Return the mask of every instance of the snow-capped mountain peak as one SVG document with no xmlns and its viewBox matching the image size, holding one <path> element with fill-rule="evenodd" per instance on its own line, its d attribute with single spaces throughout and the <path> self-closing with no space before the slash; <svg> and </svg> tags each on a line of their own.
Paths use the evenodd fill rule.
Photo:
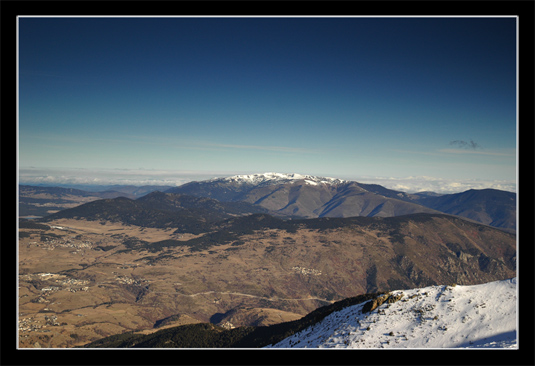
<svg viewBox="0 0 535 366">
<path fill-rule="evenodd" d="M 304 175 L 296 173 L 280 173 L 268 172 L 261 174 L 239 175 L 223 178 L 216 178 L 211 181 L 222 181 L 243 184 L 259 185 L 260 184 L 268 184 L 289 183 L 297 181 L 304 181 L 305 183 L 310 185 L 327 184 L 335 185 L 344 183 L 345 181 L 340 179 L 327 177 L 320 177 L 309 175 Z"/>
</svg>

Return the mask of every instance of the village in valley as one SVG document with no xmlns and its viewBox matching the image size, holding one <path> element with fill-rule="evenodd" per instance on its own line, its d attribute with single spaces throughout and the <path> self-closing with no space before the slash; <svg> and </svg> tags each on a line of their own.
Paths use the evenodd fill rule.
<svg viewBox="0 0 535 366">
<path fill-rule="evenodd" d="M 116 263 L 106 268 L 106 275 L 100 280 L 93 276 L 83 272 L 84 269 L 100 262 L 98 258 L 119 244 L 120 235 L 115 237 L 96 233 L 88 233 L 66 226 L 53 225 L 47 226 L 38 224 L 19 229 L 19 265 L 18 288 L 19 318 L 18 330 L 20 345 L 24 347 L 56 347 L 75 346 L 86 341 L 83 330 L 76 331 L 76 326 L 93 323 L 86 310 L 97 306 L 102 300 L 94 300 L 95 296 L 102 298 L 103 289 L 115 286 L 138 286 L 147 282 L 131 276 L 130 270 L 138 264 L 126 263 Z"/>
</svg>

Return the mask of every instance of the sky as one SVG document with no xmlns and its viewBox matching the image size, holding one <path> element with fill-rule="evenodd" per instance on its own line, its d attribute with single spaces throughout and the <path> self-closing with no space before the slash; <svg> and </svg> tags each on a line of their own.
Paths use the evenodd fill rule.
<svg viewBox="0 0 535 366">
<path fill-rule="evenodd" d="M 363 17 L 44 17 L 20 17 L 18 24 L 18 153 L 20 183 L 99 183 L 176 184 L 219 176 L 270 172 L 307 174 L 376 183 L 404 191 L 432 190 L 444 192 L 486 187 L 516 191 L 517 118 L 516 113 L 516 17 L 367 18 Z"/>
</svg>

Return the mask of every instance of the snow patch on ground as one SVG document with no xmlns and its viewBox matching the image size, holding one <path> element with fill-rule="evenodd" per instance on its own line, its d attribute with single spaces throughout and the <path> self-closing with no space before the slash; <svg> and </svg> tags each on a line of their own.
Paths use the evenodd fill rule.
<svg viewBox="0 0 535 366">
<path fill-rule="evenodd" d="M 366 303 L 351 306 L 331 314 L 318 323 L 268 348 L 434 348 L 517 348 L 517 279 L 512 279 L 471 286 L 433 286 L 417 289 L 393 291 L 392 295 L 404 294 L 400 300 L 391 304 L 385 303 L 368 313 L 362 313 L 362 308 Z"/>
</svg>

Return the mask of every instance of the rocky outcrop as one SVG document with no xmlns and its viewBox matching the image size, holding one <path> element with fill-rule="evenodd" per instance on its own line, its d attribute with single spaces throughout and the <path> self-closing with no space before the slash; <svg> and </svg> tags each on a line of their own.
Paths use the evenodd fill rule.
<svg viewBox="0 0 535 366">
<path fill-rule="evenodd" d="M 402 293 L 395 295 L 394 295 L 390 293 L 386 293 L 379 296 L 365 303 L 362 309 L 362 313 L 367 313 L 371 312 L 384 303 L 392 304 L 398 301 L 403 297 Z"/>
</svg>

